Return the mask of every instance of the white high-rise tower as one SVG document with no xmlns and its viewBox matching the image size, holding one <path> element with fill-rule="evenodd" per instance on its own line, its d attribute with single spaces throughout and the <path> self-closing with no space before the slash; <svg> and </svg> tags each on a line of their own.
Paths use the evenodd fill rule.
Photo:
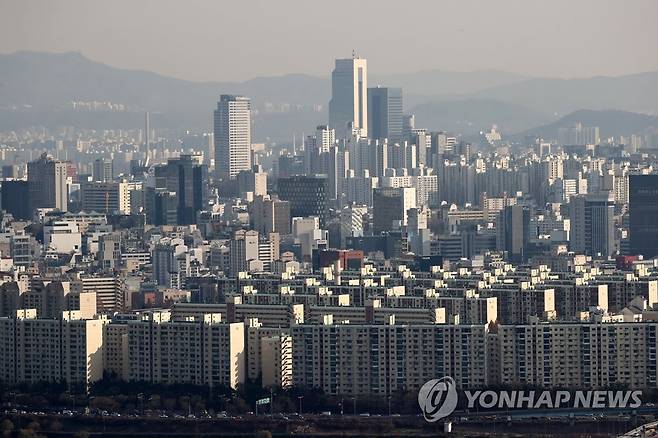
<svg viewBox="0 0 658 438">
<path fill-rule="evenodd" d="M 337 138 L 347 138 L 351 136 L 353 130 L 357 130 L 360 136 L 366 137 L 368 124 L 367 79 L 367 60 L 362 58 L 354 57 L 350 59 L 337 59 L 332 74 L 332 96 L 329 105 L 329 126 L 335 129 Z"/>
<path fill-rule="evenodd" d="M 252 162 L 251 151 L 251 120 L 250 99 L 243 96 L 221 95 L 214 116 L 215 167 L 217 177 L 221 179 L 235 178 L 240 171 L 251 169 Z"/>
</svg>

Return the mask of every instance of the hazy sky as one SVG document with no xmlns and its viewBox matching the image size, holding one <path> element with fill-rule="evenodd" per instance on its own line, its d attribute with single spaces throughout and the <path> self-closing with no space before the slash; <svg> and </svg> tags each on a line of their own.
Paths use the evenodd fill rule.
<svg viewBox="0 0 658 438">
<path fill-rule="evenodd" d="M 540 76 L 564 77 L 624 74 L 658 69 L 658 0 L 648 0 L 270 0 L 0 0 L 0 54 L 19 50 L 78 51 L 95 60 L 118 67 L 149 70 L 190 80 L 245 80 L 251 77 L 299 72 L 328 76 L 335 57 L 350 57 L 353 48 L 369 60 L 369 71 L 384 73 L 438 68 L 452 71 L 495 69 Z"/>
</svg>

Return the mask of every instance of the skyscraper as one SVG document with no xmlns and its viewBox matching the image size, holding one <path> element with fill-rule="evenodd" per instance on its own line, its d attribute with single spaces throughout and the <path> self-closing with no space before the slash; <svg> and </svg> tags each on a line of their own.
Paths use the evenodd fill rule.
<svg viewBox="0 0 658 438">
<path fill-rule="evenodd" d="M 322 172 L 319 159 L 320 154 L 328 152 L 335 143 L 335 130 L 325 125 L 317 126 L 315 135 L 309 135 L 306 140 L 304 155 L 304 161 L 305 173 L 309 175 Z"/>
<path fill-rule="evenodd" d="M 629 180 L 630 250 L 632 254 L 642 255 L 647 258 L 658 256 L 658 175 L 630 175 Z"/>
<path fill-rule="evenodd" d="M 613 253 L 615 245 L 614 232 L 614 198 L 608 193 L 573 196 L 570 201 L 571 229 L 570 249 L 576 253 L 589 255 L 595 257 L 609 258 Z"/>
<path fill-rule="evenodd" d="M 499 250 L 507 252 L 508 261 L 519 263 L 525 262 L 528 258 L 527 249 L 529 238 L 530 212 L 527 208 L 521 205 L 512 205 L 504 208 L 499 212 L 498 221 L 496 225 L 497 235 L 497 246 Z"/>
<path fill-rule="evenodd" d="M 204 209 L 207 201 L 207 166 L 201 163 L 201 156 L 187 155 L 181 155 L 180 158 L 170 159 L 167 165 L 156 167 L 155 171 L 156 183 L 156 188 L 161 189 L 165 189 L 176 194 L 177 202 L 177 223 L 180 225 L 187 225 L 196 223 L 196 216 L 197 212 Z"/>
<path fill-rule="evenodd" d="M 368 134 L 370 138 L 377 139 L 382 139 L 387 138 L 391 142 L 397 142 L 401 140 L 402 136 L 403 107 L 402 88 L 377 88 L 368 88 Z"/>
<path fill-rule="evenodd" d="M 279 178 L 278 183 L 278 190 L 279 198 L 290 202 L 290 211 L 291 217 L 300 217 L 317 216 L 320 221 L 320 225 L 324 226 L 328 213 L 327 197 L 328 183 L 327 177 L 323 175 L 319 176 L 293 176 L 286 178 Z"/>
<path fill-rule="evenodd" d="M 351 134 L 350 128 L 358 130 L 361 136 L 368 136 L 368 106 L 367 83 L 367 63 L 366 59 L 356 57 L 349 59 L 337 59 L 332 74 L 332 95 L 329 105 L 329 126 L 335 129 L 337 138 L 348 138 Z"/>
<path fill-rule="evenodd" d="M 221 179 L 234 179 L 240 171 L 251 169 L 251 120 L 250 99 L 243 96 L 221 95 L 214 116 L 215 167 L 217 177 Z"/>
<path fill-rule="evenodd" d="M 145 128 L 144 147 L 145 161 L 145 165 L 148 165 L 149 161 L 150 153 L 150 113 L 146 111 L 145 116 Z"/>
<path fill-rule="evenodd" d="M 416 189 L 412 187 L 381 187 L 373 190 L 373 234 L 379 234 L 384 231 L 390 231 L 394 229 L 394 224 L 399 223 L 400 227 L 407 225 L 408 210 L 416 207 Z"/>
<path fill-rule="evenodd" d="M 0 194 L 1 208 L 12 215 L 15 219 L 21 220 L 30 219 L 32 212 L 30 209 L 29 192 L 29 185 L 28 181 L 22 180 L 3 180 L 1 184 Z"/>
<path fill-rule="evenodd" d="M 94 161 L 93 166 L 93 180 L 96 182 L 109 182 L 113 180 L 113 162 L 111 158 L 99 158 Z"/>
<path fill-rule="evenodd" d="M 30 201 L 32 205 L 32 211 L 37 208 L 49 208 L 58 209 L 63 212 L 68 211 L 67 165 L 67 163 L 55 160 L 51 157 L 44 153 L 38 159 L 28 163 L 28 181 L 30 197 Z"/>
</svg>

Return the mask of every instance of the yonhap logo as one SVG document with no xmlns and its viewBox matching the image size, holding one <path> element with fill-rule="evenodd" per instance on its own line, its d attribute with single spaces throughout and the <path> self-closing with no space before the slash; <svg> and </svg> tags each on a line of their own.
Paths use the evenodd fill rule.
<svg viewBox="0 0 658 438">
<path fill-rule="evenodd" d="M 427 382 L 420 388 L 418 396 L 418 402 L 426 421 L 430 422 L 434 422 L 451 414 L 456 408 L 458 401 L 458 396 L 455 381 L 450 377 L 444 377 L 440 379 L 434 379 Z"/>
<path fill-rule="evenodd" d="M 516 409 L 520 410 L 568 408 L 575 409 L 623 409 L 630 408 L 634 409 L 642 405 L 642 390 L 617 391 L 605 390 L 551 390 L 547 389 L 542 391 L 530 390 L 503 390 L 497 391 L 482 389 L 480 390 L 467 390 L 462 392 L 465 403 L 464 407 L 469 410 L 476 408 L 484 410 L 503 410 Z M 452 414 L 457 407 L 459 396 L 454 379 L 448 376 L 438 379 L 433 379 L 426 382 L 420 389 L 418 395 L 418 402 L 426 421 L 435 422 Z"/>
</svg>

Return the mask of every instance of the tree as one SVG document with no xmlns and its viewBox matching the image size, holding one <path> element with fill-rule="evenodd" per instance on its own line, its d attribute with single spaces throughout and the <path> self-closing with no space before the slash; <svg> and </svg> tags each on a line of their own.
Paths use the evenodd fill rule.
<svg viewBox="0 0 658 438">
<path fill-rule="evenodd" d="M 154 394 L 148 400 L 147 405 L 148 409 L 153 409 L 151 410 L 160 409 L 162 405 L 162 400 L 160 395 L 158 394 Z"/>
<path fill-rule="evenodd" d="M 162 403 L 165 410 L 169 411 L 173 411 L 176 406 L 176 399 L 174 398 L 165 398 Z"/>
<path fill-rule="evenodd" d="M 37 438 L 40 436 L 37 433 L 32 430 L 28 429 L 20 429 L 18 433 L 18 438 Z"/>
<path fill-rule="evenodd" d="M 33 431 L 36 431 L 40 429 L 40 425 L 38 422 L 34 421 L 33 421 L 29 423 L 26 428 Z"/>
<path fill-rule="evenodd" d="M 59 420 L 55 419 L 53 419 L 49 424 L 48 429 L 53 432 L 59 432 L 63 430 L 63 426 L 62 424 Z"/>
<path fill-rule="evenodd" d="M 116 411 L 120 405 L 113 398 L 107 397 L 103 397 L 99 396 L 92 399 L 89 404 L 90 408 L 111 411 Z"/>
<path fill-rule="evenodd" d="M 4 419 L 0 424 L 0 432 L 2 432 L 3 436 L 10 436 L 12 431 L 14 430 L 14 426 L 13 422 L 9 419 Z"/>
</svg>

